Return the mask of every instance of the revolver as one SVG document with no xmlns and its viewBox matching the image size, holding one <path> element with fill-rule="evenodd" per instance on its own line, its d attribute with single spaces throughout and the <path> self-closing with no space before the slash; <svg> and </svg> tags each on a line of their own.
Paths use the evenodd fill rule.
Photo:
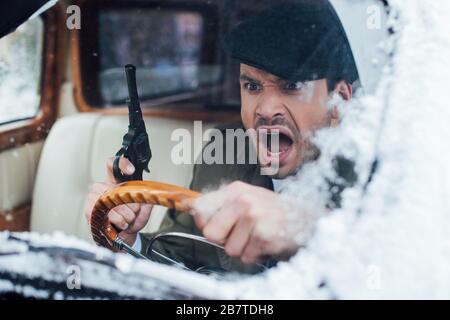
<svg viewBox="0 0 450 320">
<path fill-rule="evenodd" d="M 143 180 L 143 171 L 149 172 L 148 165 L 152 157 L 152 154 L 147 133 L 140 106 L 136 78 L 136 67 L 130 64 L 125 66 L 125 71 L 128 89 L 129 97 L 127 101 L 129 112 L 129 121 L 128 132 L 124 135 L 121 149 L 116 153 L 113 165 L 113 175 L 118 182 L 122 182 L 134 180 Z M 123 175 L 119 167 L 119 161 L 122 156 L 128 159 L 135 166 L 135 171 L 133 175 L 129 176 Z"/>
</svg>

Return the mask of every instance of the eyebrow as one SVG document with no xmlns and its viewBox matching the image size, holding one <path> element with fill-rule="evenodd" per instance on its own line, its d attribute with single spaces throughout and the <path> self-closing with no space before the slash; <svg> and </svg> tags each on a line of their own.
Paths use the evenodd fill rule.
<svg viewBox="0 0 450 320">
<path fill-rule="evenodd" d="M 241 82 L 246 81 L 254 83 L 256 83 L 260 84 L 261 82 L 245 74 L 240 75 L 240 78 L 239 78 Z"/>
<path fill-rule="evenodd" d="M 252 83 L 261 84 L 262 82 L 253 78 L 250 76 L 246 74 L 242 74 L 239 79 L 240 79 L 241 82 L 247 81 Z M 275 80 L 270 80 L 270 82 L 275 83 L 278 85 L 282 85 L 290 82 L 292 81 L 280 78 L 277 77 Z"/>
</svg>

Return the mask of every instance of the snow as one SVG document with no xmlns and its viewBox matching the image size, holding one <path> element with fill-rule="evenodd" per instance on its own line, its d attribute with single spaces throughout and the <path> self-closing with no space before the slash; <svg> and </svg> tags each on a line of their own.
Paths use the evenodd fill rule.
<svg viewBox="0 0 450 320">
<path fill-rule="evenodd" d="M 448 146 L 450 112 L 446 87 L 450 78 L 448 59 L 450 55 L 450 38 L 449 29 L 450 3 L 442 1 L 392 1 L 393 14 L 400 13 L 399 36 L 389 40 L 393 43 L 384 46 L 394 50 L 393 63 L 386 68 L 375 95 L 363 97 L 350 106 L 345 106 L 345 118 L 340 128 L 322 132 L 317 139 L 326 155 L 313 169 L 329 171 L 327 165 L 335 154 L 343 154 L 355 161 L 360 180 L 358 184 L 344 193 L 343 207 L 320 220 L 307 249 L 300 252 L 289 262 L 259 278 L 249 280 L 241 285 L 244 298 L 306 298 L 375 299 L 422 298 L 427 299 L 450 298 L 450 237 L 448 233 L 450 225 L 450 188 L 450 150 Z M 290 195 L 301 198 L 312 192 L 307 177 L 300 176 L 292 183 Z M 374 158 L 380 159 L 378 169 L 366 191 L 364 187 Z M 323 281 L 325 286 L 318 288 Z"/>
<path fill-rule="evenodd" d="M 0 40 L 0 95 L 2 98 L 0 101 L 0 123 L 32 117 L 36 116 L 40 102 L 40 93 L 41 61 L 43 41 L 43 23 L 41 19 L 33 19 L 20 26 L 15 32 L 1 39 Z"/>
<path fill-rule="evenodd" d="M 58 291 L 51 293 L 33 286 L 13 283 L 0 278 L 0 292 L 17 292 L 26 297 L 32 297 L 66 299 L 80 296 L 76 289 L 70 290 L 65 285 L 72 274 L 71 270 L 76 266 L 80 271 L 80 280 L 81 288 L 92 288 L 114 293 L 124 297 L 137 297 L 143 299 L 150 299 L 173 298 L 179 295 L 185 297 L 207 297 L 212 296 L 223 299 L 235 297 L 230 285 L 222 285 L 215 277 L 209 277 L 148 261 L 140 260 L 124 254 L 114 254 L 107 250 L 69 236 L 59 233 L 41 235 L 34 233 L 5 233 L 0 233 L 0 274 L 5 271 L 24 276 L 28 279 L 38 279 L 42 281 L 56 282 L 61 284 L 65 292 Z M 9 239 L 10 235 L 18 240 Z M 90 253 L 93 258 L 86 258 Z M 89 298 L 97 298 L 95 295 Z"/>
<path fill-rule="evenodd" d="M 113 259 L 121 273 L 106 273 L 102 266 L 84 262 L 83 267 L 87 276 L 83 281 L 93 286 L 148 298 L 167 293 L 157 280 L 161 278 L 168 288 L 173 287 L 196 296 L 215 298 L 272 299 L 417 299 L 450 299 L 450 207 L 450 149 L 448 145 L 450 112 L 447 87 L 450 76 L 448 61 L 450 54 L 450 2 L 431 0 L 390 0 L 393 7 L 390 23 L 394 23 L 397 34 L 381 45 L 386 54 L 393 54 L 374 93 L 370 95 L 361 95 L 351 103 L 338 106 L 344 115 L 341 127 L 321 131 L 314 140 L 321 146 L 322 156 L 317 163 L 310 164 L 296 177 L 291 180 L 284 196 L 302 202 L 323 203 L 323 194 L 317 192 L 323 185 L 325 177 L 332 177 L 331 161 L 338 154 L 354 160 L 359 179 L 356 185 L 344 191 L 342 207 L 319 219 L 306 247 L 290 260 L 259 276 L 221 280 L 111 253 L 83 242 L 61 235 L 38 236 L 33 234 L 21 235 L 44 247 L 54 243 L 69 248 L 77 248 L 95 253 L 99 259 Z M 60 276 L 65 273 L 45 254 L 28 252 L 25 257 L 15 256 L 0 258 L 0 270 L 13 268 L 30 275 Z M 0 237 L 0 254 L 13 250 L 27 250 L 21 245 L 3 241 L 4 233 Z M 375 158 L 380 162 L 370 184 L 366 184 Z M 0 292 L 11 286 L 9 282 L 0 281 Z M 26 262 L 32 256 L 33 266 Z M 56 267 L 54 274 L 47 272 Z M 27 294 L 35 294 L 29 288 Z"/>
</svg>

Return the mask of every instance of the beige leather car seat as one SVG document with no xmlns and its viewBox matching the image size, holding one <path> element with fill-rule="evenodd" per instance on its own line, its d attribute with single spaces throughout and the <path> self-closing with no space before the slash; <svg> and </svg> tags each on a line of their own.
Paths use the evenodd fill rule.
<svg viewBox="0 0 450 320">
<path fill-rule="evenodd" d="M 39 165 L 36 180 L 33 196 L 31 231 L 46 232 L 61 231 L 87 240 L 91 240 L 88 224 L 83 214 L 83 209 L 87 192 L 91 184 L 98 181 L 105 181 L 106 177 L 105 167 L 106 159 L 114 155 L 121 146 L 122 138 L 127 130 L 128 122 L 128 116 L 115 116 L 87 113 L 65 117 L 59 120 L 52 129 L 45 143 Z M 170 183 L 187 187 L 191 179 L 193 164 L 175 165 L 171 160 L 171 150 L 179 142 L 170 140 L 173 130 L 183 128 L 193 132 L 194 122 L 159 118 L 146 118 L 145 120 L 153 155 L 150 165 L 150 174 L 144 173 L 144 179 Z M 146 231 L 152 231 L 158 228 L 165 212 L 165 208 L 155 208 Z M 195 141 L 201 146 L 195 150 L 201 150 L 202 141 Z"/>
</svg>

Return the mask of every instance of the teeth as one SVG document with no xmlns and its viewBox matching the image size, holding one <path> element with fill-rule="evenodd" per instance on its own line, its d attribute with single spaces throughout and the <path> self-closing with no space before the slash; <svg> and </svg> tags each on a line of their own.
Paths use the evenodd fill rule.
<svg viewBox="0 0 450 320">
<path fill-rule="evenodd" d="M 277 139 L 276 138 L 280 139 L 278 138 L 282 135 L 279 133 L 269 133 L 267 136 L 269 139 L 273 138 Z"/>
</svg>

